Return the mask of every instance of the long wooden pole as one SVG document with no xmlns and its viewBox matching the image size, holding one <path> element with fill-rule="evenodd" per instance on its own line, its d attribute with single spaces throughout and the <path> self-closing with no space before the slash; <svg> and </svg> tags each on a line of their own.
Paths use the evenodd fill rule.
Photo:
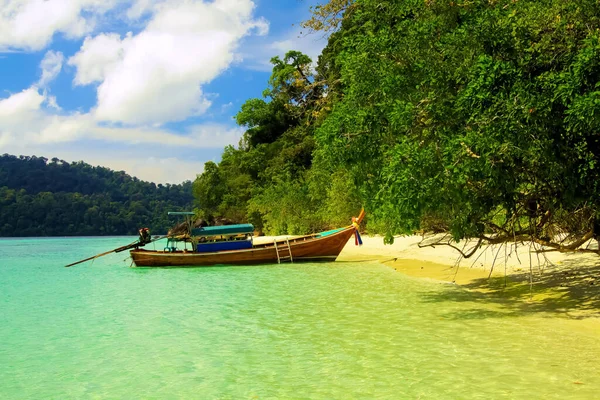
<svg viewBox="0 0 600 400">
<path fill-rule="evenodd" d="M 126 248 L 131 246 L 132 248 L 135 244 L 139 243 L 137 241 L 130 244 L 131 245 L 122 246 L 118 248 L 102 253 L 96 255 L 67 265 L 64 267 L 69 267 L 88 261 L 107 255 L 111 253 L 126 250 Z"/>
<path fill-rule="evenodd" d="M 136 241 L 124 246 L 119 247 L 115 249 L 102 253 L 96 255 L 67 265 L 66 264 L 65 268 L 69 267 L 88 261 L 107 255 L 112 253 L 116 253 L 124 251 L 132 248 L 138 246 L 142 246 L 149 243 L 165 238 L 167 236 L 162 236 L 151 240 L 142 245 L 139 241 Z"/>
</svg>

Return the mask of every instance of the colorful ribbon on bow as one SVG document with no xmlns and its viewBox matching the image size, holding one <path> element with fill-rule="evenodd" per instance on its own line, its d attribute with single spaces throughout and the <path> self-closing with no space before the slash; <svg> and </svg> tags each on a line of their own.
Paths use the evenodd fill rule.
<svg viewBox="0 0 600 400">
<path fill-rule="evenodd" d="M 363 244 L 359 231 L 359 227 L 358 218 L 356 217 L 352 217 L 352 225 L 353 225 L 355 229 L 354 231 L 355 241 L 355 245 L 358 246 L 362 245 Z"/>
</svg>

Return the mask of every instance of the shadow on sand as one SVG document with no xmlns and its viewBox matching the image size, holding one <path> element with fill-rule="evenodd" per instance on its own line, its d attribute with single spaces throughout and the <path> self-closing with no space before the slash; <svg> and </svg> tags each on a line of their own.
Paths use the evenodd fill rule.
<svg viewBox="0 0 600 400">
<path fill-rule="evenodd" d="M 422 293 L 425 302 L 451 302 L 472 303 L 474 308 L 470 310 L 450 313 L 446 317 L 458 319 L 477 319 L 513 316 L 536 313 L 542 316 L 560 316 L 571 319 L 600 318 L 600 260 L 594 263 L 578 260 L 566 260 L 559 266 L 548 266 L 542 273 L 534 270 L 531 284 L 529 271 L 510 275 L 490 278 L 476 279 L 467 284 L 461 285 L 459 290 L 448 290 Z M 493 309 L 476 307 L 478 304 L 497 305 Z"/>
</svg>

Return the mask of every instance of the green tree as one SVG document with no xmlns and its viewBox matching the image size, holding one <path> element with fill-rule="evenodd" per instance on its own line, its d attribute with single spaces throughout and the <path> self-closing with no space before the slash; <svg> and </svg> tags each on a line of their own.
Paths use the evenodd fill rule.
<svg viewBox="0 0 600 400">
<path fill-rule="evenodd" d="M 370 225 L 394 234 L 429 228 L 431 224 L 451 232 L 454 239 L 480 237 L 491 242 L 526 238 L 556 247 L 572 247 L 594 234 L 593 223 L 598 212 L 598 116 L 598 35 L 600 11 L 597 1 L 566 2 L 557 0 L 535 1 L 427 1 L 381 2 L 373 0 L 356 0 L 341 20 L 341 29 L 332 36 L 335 41 L 334 61 L 330 62 L 339 73 L 342 94 L 316 132 L 317 153 L 331 168 L 341 165 L 350 170 L 372 217 Z M 562 245 L 551 240 L 561 231 L 572 235 Z"/>
<path fill-rule="evenodd" d="M 314 147 L 313 130 L 307 123 L 313 103 L 320 97 L 321 89 L 315 83 L 314 71 L 311 67 L 312 60 L 301 52 L 290 51 L 282 58 L 272 57 L 273 72 L 261 99 L 250 99 L 244 103 L 236 117 L 238 124 L 247 128 L 239 150 L 227 146 L 219 164 L 207 164 L 204 173 L 199 176 L 194 184 L 194 193 L 202 215 L 210 218 L 222 217 L 241 222 L 250 221 L 260 229 L 264 228 L 269 232 L 276 233 L 290 229 L 303 232 L 312 229 L 315 223 L 282 223 L 283 219 L 291 214 L 280 211 L 284 202 L 278 194 L 285 192 L 287 197 L 296 196 L 295 214 L 304 207 L 298 195 L 308 190 L 305 183 L 300 184 L 302 178 L 311 165 Z"/>
</svg>

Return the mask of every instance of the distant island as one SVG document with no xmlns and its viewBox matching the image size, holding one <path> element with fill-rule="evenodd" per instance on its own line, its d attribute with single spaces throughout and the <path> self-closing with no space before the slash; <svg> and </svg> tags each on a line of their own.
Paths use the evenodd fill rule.
<svg viewBox="0 0 600 400">
<path fill-rule="evenodd" d="M 168 219 L 167 211 L 188 210 L 193 206 L 192 183 L 188 181 L 181 184 L 158 184 L 142 181 L 121 171 L 115 171 L 102 167 L 94 167 L 82 161 L 70 163 L 60 159 L 31 156 L 17 156 L 6 154 L 0 156 L 0 237 L 30 236 L 135 235 L 140 227 L 149 227 L 153 233 L 165 233 L 174 222 Z"/>
</svg>

